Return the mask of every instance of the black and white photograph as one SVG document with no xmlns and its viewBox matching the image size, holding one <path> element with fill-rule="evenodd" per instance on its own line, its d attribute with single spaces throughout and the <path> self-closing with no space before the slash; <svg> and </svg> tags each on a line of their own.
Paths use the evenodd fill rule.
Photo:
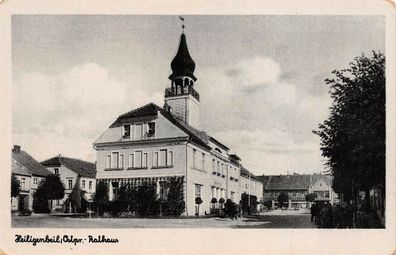
<svg viewBox="0 0 396 255">
<path fill-rule="evenodd" d="M 9 16 L 9 108 L 7 112 L 10 133 L 2 146 L 2 179 L 2 193 L 4 223 L 12 233 L 13 246 L 36 247 L 67 243 L 73 247 L 88 247 L 97 243 L 114 246 L 124 241 L 110 233 L 135 233 L 167 230 L 182 235 L 183 231 L 204 231 L 205 235 L 255 233 L 265 236 L 276 230 L 298 234 L 300 230 L 311 235 L 330 233 L 334 236 L 376 230 L 383 234 L 394 226 L 394 193 L 389 193 L 389 184 L 394 185 L 394 138 L 394 115 L 394 83 L 390 84 L 388 75 L 394 76 L 394 50 L 388 48 L 389 32 L 386 14 L 277 14 L 205 14 L 181 13 L 100 13 L 14 13 Z M 256 254 L 266 253 L 263 246 Z M 209 254 L 224 254 L 209 250 Z M 395 11 L 389 6 L 393 19 Z M 284 253 L 295 254 L 287 249 Z"/>
</svg>

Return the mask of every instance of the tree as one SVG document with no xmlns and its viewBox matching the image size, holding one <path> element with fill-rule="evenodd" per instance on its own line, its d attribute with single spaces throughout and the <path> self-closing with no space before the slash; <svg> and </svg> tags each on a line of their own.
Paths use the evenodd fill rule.
<svg viewBox="0 0 396 255">
<path fill-rule="evenodd" d="M 371 57 L 367 57 L 363 54 L 350 63 L 350 68 L 339 71 L 332 71 L 334 77 L 325 80 L 326 84 L 330 87 L 329 92 L 333 101 L 329 118 L 319 125 L 319 129 L 313 132 L 320 137 L 322 155 L 327 159 L 326 166 L 333 175 L 333 188 L 336 193 L 343 193 L 345 199 L 355 201 L 359 191 L 365 191 L 368 198 L 370 188 L 377 187 L 385 188 L 385 56 L 381 53 L 373 52 Z M 367 206 L 369 201 L 366 198 Z"/>
<path fill-rule="evenodd" d="M 288 203 L 289 198 L 287 193 L 282 192 L 278 197 L 279 207 L 281 207 L 282 208 L 285 203 Z"/>
<path fill-rule="evenodd" d="M 51 208 L 52 206 L 52 200 L 57 199 L 61 199 L 64 197 L 64 193 L 65 189 L 63 184 L 61 180 L 60 179 L 59 175 L 54 175 L 53 174 L 46 176 L 46 177 L 39 185 L 35 194 L 34 199 L 36 202 L 33 207 L 36 208 L 35 212 L 48 212 L 51 210 L 48 206 L 48 201 L 51 200 Z"/>
<path fill-rule="evenodd" d="M 98 213 L 101 217 L 102 216 L 106 209 L 109 203 L 108 187 L 106 183 L 102 181 L 100 181 L 97 186 L 96 188 L 96 192 L 94 196 L 94 203 L 96 204 Z"/>
<path fill-rule="evenodd" d="M 17 197 L 19 195 L 20 189 L 20 184 L 19 180 L 14 176 L 16 175 L 12 175 L 11 178 L 11 197 Z"/>
<path fill-rule="evenodd" d="M 308 193 L 310 194 L 306 194 L 305 197 L 306 201 L 309 202 L 313 202 L 317 196 L 317 194 L 315 193 Z"/>
</svg>

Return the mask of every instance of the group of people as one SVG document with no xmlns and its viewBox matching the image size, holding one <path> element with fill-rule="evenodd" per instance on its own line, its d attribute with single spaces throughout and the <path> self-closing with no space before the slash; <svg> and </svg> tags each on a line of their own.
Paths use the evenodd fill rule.
<svg viewBox="0 0 396 255">
<path fill-rule="evenodd" d="M 344 205 L 336 204 L 338 205 L 332 205 L 328 203 L 314 203 L 311 207 L 311 221 L 315 223 L 319 228 L 353 228 L 353 215 L 354 209 L 353 211 L 352 205 L 348 204 Z"/>
</svg>

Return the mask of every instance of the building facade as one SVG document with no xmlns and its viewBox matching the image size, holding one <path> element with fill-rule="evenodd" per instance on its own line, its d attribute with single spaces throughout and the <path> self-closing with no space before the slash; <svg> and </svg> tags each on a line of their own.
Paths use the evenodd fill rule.
<svg viewBox="0 0 396 255">
<path fill-rule="evenodd" d="M 51 173 L 59 176 L 65 188 L 65 195 L 63 199 L 53 201 L 52 206 L 52 210 L 63 212 L 68 211 L 76 211 L 76 208 L 72 208 L 72 203 L 68 203 L 70 197 L 73 192 L 77 192 L 79 199 L 79 206 L 78 211 L 84 212 L 90 209 L 90 205 L 93 201 L 93 196 L 96 190 L 96 164 L 78 159 L 70 158 L 59 155 L 42 162 L 40 163 L 47 168 Z"/>
<path fill-rule="evenodd" d="M 312 193 L 316 194 L 315 202 L 324 202 L 337 203 L 338 199 L 336 194 L 331 187 L 332 178 L 330 175 L 316 174 L 309 175 L 305 174 L 295 174 L 287 175 L 267 175 L 259 176 L 264 185 L 264 200 L 270 207 L 274 209 L 279 207 L 278 198 L 280 194 L 285 193 L 288 197 L 288 201 L 287 205 L 288 209 L 305 208 L 309 208 L 311 204 L 306 201 L 306 195 Z"/>
<path fill-rule="evenodd" d="M 137 186 L 147 182 L 157 186 L 159 196 L 167 192 L 162 192 L 162 183 L 166 182 L 173 177 L 184 178 L 184 199 L 186 206 L 185 215 L 194 215 L 198 212 L 194 201 L 199 196 L 203 201 L 199 210 L 199 214 L 205 214 L 210 212 L 212 198 L 230 199 L 237 203 L 240 199 L 240 185 L 241 159 L 236 155 L 231 153 L 228 147 L 200 129 L 199 116 L 200 97 L 194 86 L 197 79 L 194 75 L 195 64 L 188 51 L 185 33 L 181 35 L 178 51 L 171 63 L 170 87 L 165 89 L 165 102 L 163 108 L 151 103 L 121 115 L 116 120 L 94 143 L 94 147 L 97 152 L 97 182 L 101 181 L 108 184 L 110 200 L 117 196 L 117 189 L 124 185 Z"/>
<path fill-rule="evenodd" d="M 12 152 L 11 173 L 19 181 L 20 187 L 19 196 L 11 198 L 11 210 L 14 211 L 29 210 L 33 211 L 33 198 L 36 191 L 40 182 L 44 180 L 46 176 L 50 175 L 51 173 L 31 156 L 17 145 L 14 145 Z"/>
</svg>

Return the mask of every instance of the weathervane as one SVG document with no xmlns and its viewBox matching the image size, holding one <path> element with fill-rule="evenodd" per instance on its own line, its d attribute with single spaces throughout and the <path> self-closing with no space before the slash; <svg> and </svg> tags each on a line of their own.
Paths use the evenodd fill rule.
<svg viewBox="0 0 396 255">
<path fill-rule="evenodd" d="M 182 28 L 184 34 L 184 29 L 185 27 L 184 22 L 184 18 L 181 16 L 179 16 L 179 18 L 182 22 Z"/>
</svg>

